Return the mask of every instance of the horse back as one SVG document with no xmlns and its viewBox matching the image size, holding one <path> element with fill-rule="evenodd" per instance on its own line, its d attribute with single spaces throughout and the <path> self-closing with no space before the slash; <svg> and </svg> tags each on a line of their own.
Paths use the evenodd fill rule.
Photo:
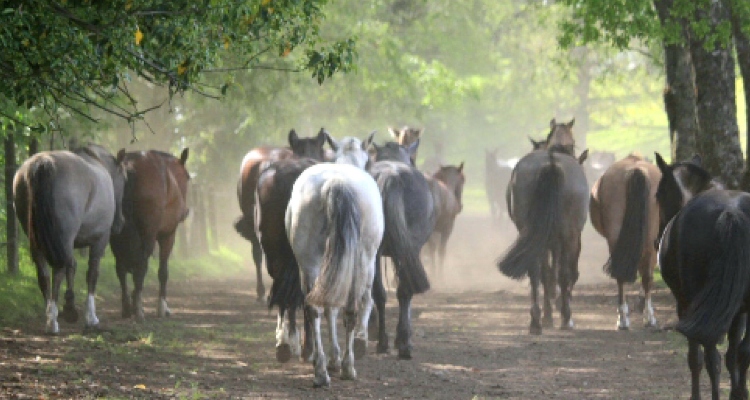
<svg viewBox="0 0 750 400">
<path fill-rule="evenodd" d="M 628 182 L 631 178 L 634 171 L 639 170 L 647 180 L 648 186 L 648 199 L 647 204 L 648 210 L 647 243 L 652 243 L 658 235 L 659 221 L 659 208 L 656 199 L 656 193 L 661 176 L 661 172 L 658 167 L 638 156 L 631 155 L 612 164 L 593 186 L 591 191 L 592 205 L 592 223 L 599 233 L 610 241 L 616 241 L 625 216 Z M 594 215 L 595 210 L 598 215 Z"/>
<path fill-rule="evenodd" d="M 238 184 L 238 197 L 241 210 L 245 215 L 252 215 L 254 212 L 253 208 L 255 203 L 255 192 L 259 177 L 261 172 L 273 162 L 286 159 L 293 157 L 293 153 L 289 148 L 279 147 L 262 146 L 253 149 L 246 154 L 242 161 L 240 169 L 240 178 Z"/>
</svg>

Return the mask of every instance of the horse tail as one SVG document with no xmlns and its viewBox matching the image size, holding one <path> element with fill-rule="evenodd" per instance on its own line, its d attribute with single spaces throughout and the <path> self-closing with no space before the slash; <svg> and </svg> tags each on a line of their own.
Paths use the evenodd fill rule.
<svg viewBox="0 0 750 400">
<path fill-rule="evenodd" d="M 544 259 L 555 246 L 555 242 L 558 237 L 558 225 L 561 213 L 560 206 L 561 201 L 560 194 L 564 180 L 563 172 L 555 163 L 550 152 L 550 162 L 541 169 L 532 192 L 527 215 L 525 217 L 525 226 L 519 231 L 519 236 L 506 253 L 497 263 L 499 270 L 505 275 L 513 279 L 521 279 L 527 275 L 533 266 L 535 272 Z"/>
<path fill-rule="evenodd" d="M 406 217 L 403 181 L 392 178 L 384 181 L 382 186 L 385 226 L 383 241 L 387 243 L 399 281 L 405 284 L 404 288 L 411 294 L 420 294 L 430 290 L 430 283 L 423 265 L 419 256 L 419 248 L 414 249 L 414 240 L 411 236 Z"/>
<path fill-rule="evenodd" d="M 29 237 L 32 245 L 39 249 L 53 267 L 68 265 L 73 261 L 73 254 L 65 245 L 63 241 L 63 232 L 55 213 L 55 206 L 53 189 L 56 170 L 52 159 L 45 157 L 35 159 L 28 172 L 29 190 L 29 221 L 28 225 Z"/>
<path fill-rule="evenodd" d="M 327 237 L 323 258 L 323 263 L 319 274 L 312 289 L 306 298 L 307 302 L 313 306 L 326 307 L 340 307 L 346 304 L 356 276 L 354 270 L 357 266 L 357 245 L 360 240 L 361 217 L 356 194 L 342 181 L 333 179 L 323 189 L 322 198 L 326 199 Z"/>
<path fill-rule="evenodd" d="M 705 283 L 698 293 L 694 296 L 684 317 L 678 322 L 676 329 L 687 337 L 697 340 L 701 343 L 716 343 L 729 329 L 730 325 L 743 303 L 750 283 L 750 220 L 737 210 L 725 210 L 719 216 L 715 226 L 715 238 L 719 247 L 718 256 L 713 259 L 708 267 Z"/>
<path fill-rule="evenodd" d="M 610 262 L 605 265 L 605 272 L 619 281 L 634 282 L 637 276 L 638 266 L 642 257 L 642 253 L 645 245 L 650 191 L 650 184 L 642 169 L 635 168 L 628 173 L 626 188 L 625 210 L 619 235 L 612 251 Z"/>
<path fill-rule="evenodd" d="M 304 297 L 301 287 L 300 270 L 293 255 L 280 262 L 287 264 L 282 269 L 283 273 L 273 281 L 272 286 L 269 293 L 268 304 L 269 309 L 275 306 L 284 307 L 291 309 L 296 309 L 301 308 L 304 304 Z"/>
</svg>

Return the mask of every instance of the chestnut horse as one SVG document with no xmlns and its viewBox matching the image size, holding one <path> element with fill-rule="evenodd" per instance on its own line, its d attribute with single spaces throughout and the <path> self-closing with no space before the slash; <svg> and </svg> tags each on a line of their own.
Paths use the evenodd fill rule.
<svg viewBox="0 0 750 400">
<path fill-rule="evenodd" d="M 645 296 L 644 320 L 647 327 L 656 327 L 656 321 L 651 300 L 651 293 L 653 282 L 653 273 L 656 262 L 656 251 L 653 245 L 658 236 L 659 211 L 656 199 L 656 191 L 662 174 L 657 167 L 640 156 L 631 154 L 627 157 L 611 165 L 592 187 L 590 199 L 590 214 L 591 222 L 596 231 L 606 239 L 611 257 L 605 265 L 605 271 L 618 282 L 618 329 L 627 330 L 630 326 L 628 305 L 625 298 L 623 287 L 625 283 L 635 281 L 637 272 L 641 277 L 641 282 Z"/>
<path fill-rule="evenodd" d="M 426 245 L 427 254 L 431 262 L 433 274 L 440 275 L 444 274 L 444 265 L 447 243 L 453 229 L 455 220 L 462 209 L 462 194 L 465 178 L 463 172 L 464 162 L 457 166 L 440 166 L 439 170 L 427 179 L 433 198 L 436 215 L 435 227 Z"/>
<path fill-rule="evenodd" d="M 138 322 L 143 322 L 145 318 L 143 308 L 142 291 L 149 258 L 154 251 L 157 241 L 159 245 L 159 266 L 158 275 L 160 286 L 157 312 L 159 317 L 165 317 L 171 315 L 166 300 L 166 289 L 168 278 L 168 262 L 174 243 L 177 226 L 187 217 L 189 210 L 186 203 L 187 187 L 190 178 L 185 166 L 189 154 L 187 148 L 182 151 L 179 159 L 170 154 L 154 150 L 129 152 L 125 154 L 124 162 L 128 164 L 128 178 L 123 197 L 123 209 L 126 221 L 123 230 L 109 239 L 116 262 L 116 269 L 121 288 L 123 318 L 128 318 L 134 314 Z M 127 273 L 132 273 L 134 288 L 131 299 L 128 295 Z"/>
<path fill-rule="evenodd" d="M 96 327 L 99 321 L 96 315 L 95 296 L 100 261 L 105 251 L 110 235 L 120 231 L 124 223 L 121 207 L 125 177 L 122 161 L 125 153 L 122 149 L 116 158 L 99 145 L 90 145 L 71 151 L 52 151 L 39 153 L 26 160 L 15 174 L 13 185 L 13 200 L 17 216 L 23 229 L 29 237 L 31 256 L 37 268 L 38 283 L 45 301 L 46 309 L 46 333 L 59 334 L 57 303 L 62 280 L 67 279 L 65 302 L 61 315 L 68 323 L 77 322 L 78 315 L 74 305 L 74 293 L 73 289 L 76 266 L 74 248 L 89 247 L 89 257 L 87 277 L 88 293 L 86 305 L 86 328 Z M 50 289 L 50 273 L 47 263 L 52 267 L 52 286 Z"/>
<path fill-rule="evenodd" d="M 248 152 L 242 161 L 240 169 L 240 176 L 237 189 L 239 204 L 242 215 L 236 220 L 234 227 L 240 235 L 251 242 L 253 259 L 256 269 L 256 293 L 260 302 L 265 301 L 265 287 L 263 283 L 262 269 L 263 251 L 258 237 L 255 230 L 256 224 L 255 220 L 256 206 L 256 189 L 260 173 L 272 162 L 295 157 L 308 157 L 318 161 L 323 161 L 326 156 L 323 147 L 327 139 L 325 129 L 321 128 L 317 136 L 310 138 L 299 138 L 295 131 L 291 130 L 288 135 L 289 147 L 274 147 L 264 146 L 255 148 Z"/>
</svg>

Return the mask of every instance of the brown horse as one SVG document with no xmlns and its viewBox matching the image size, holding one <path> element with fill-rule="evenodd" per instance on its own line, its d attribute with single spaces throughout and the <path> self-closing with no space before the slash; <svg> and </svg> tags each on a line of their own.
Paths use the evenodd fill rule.
<svg viewBox="0 0 750 400">
<path fill-rule="evenodd" d="M 432 265 L 433 273 L 444 274 L 444 262 L 447 242 L 453 230 L 455 219 L 462 209 L 462 194 L 465 178 L 463 172 L 464 162 L 457 166 L 443 166 L 427 180 L 431 192 L 433 196 L 436 215 L 436 222 L 432 233 L 425 247 Z"/>
<path fill-rule="evenodd" d="M 391 127 L 388 128 L 390 135 L 396 140 L 398 144 L 405 147 L 409 147 L 420 139 L 424 129 L 418 129 L 405 126 L 399 130 L 395 129 Z M 416 159 L 418 153 L 414 152 L 410 154 L 411 161 L 413 165 L 416 165 Z"/>
<path fill-rule="evenodd" d="M 158 310 L 158 316 L 163 317 L 171 315 L 166 300 L 166 287 L 168 279 L 168 260 L 174 244 L 177 225 L 187 217 L 189 210 L 186 203 L 187 187 L 190 178 L 185 166 L 189 154 L 187 148 L 182 151 L 179 159 L 170 154 L 158 151 L 139 151 L 126 153 L 124 162 L 128 164 L 128 178 L 123 197 L 123 209 L 126 221 L 125 226 L 120 233 L 111 237 L 110 242 L 116 262 L 116 269 L 122 292 L 122 317 L 129 318 L 133 313 L 139 322 L 144 321 L 142 294 L 143 285 L 148 266 L 148 260 L 154 251 L 157 240 L 159 244 L 159 266 L 158 275 L 160 284 Z M 131 299 L 128 295 L 127 274 L 132 272 L 134 288 Z"/>
<path fill-rule="evenodd" d="M 557 123 L 554 117 L 550 122 L 550 131 L 545 140 L 541 141 L 530 140 L 532 144 L 533 150 L 546 150 L 548 149 L 568 154 L 575 157 L 575 143 L 572 129 L 575 122 L 575 117 L 567 123 Z"/>
<path fill-rule="evenodd" d="M 594 184 L 591 190 L 590 207 L 590 216 L 593 227 L 607 240 L 611 259 L 605 265 L 605 271 L 618 282 L 618 329 L 627 330 L 630 326 L 628 306 L 623 289 L 624 283 L 635 281 L 637 272 L 641 277 L 641 282 L 645 295 L 645 310 L 644 319 L 647 327 L 656 327 L 656 321 L 651 301 L 654 268 L 656 263 L 656 251 L 653 244 L 657 239 L 659 232 L 659 209 L 656 199 L 656 191 L 662 175 L 658 168 L 638 155 L 631 155 L 611 165 Z"/>
<path fill-rule="evenodd" d="M 307 157 L 322 162 L 326 157 L 323 147 L 327 140 L 328 135 L 322 127 L 317 136 L 310 138 L 299 138 L 295 131 L 291 130 L 288 135 L 289 147 L 270 147 L 266 146 L 254 148 L 246 154 L 241 164 L 237 194 L 242 215 L 235 222 L 234 227 L 240 235 L 251 242 L 253 259 L 256 269 L 256 293 L 260 302 L 265 301 L 265 289 L 262 272 L 263 250 L 255 230 L 256 200 L 255 192 L 261 171 L 273 162 L 294 157 Z"/>
</svg>

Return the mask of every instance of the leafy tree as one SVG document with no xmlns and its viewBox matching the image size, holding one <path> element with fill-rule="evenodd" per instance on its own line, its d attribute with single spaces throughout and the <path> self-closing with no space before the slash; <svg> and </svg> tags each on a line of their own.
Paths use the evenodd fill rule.
<svg viewBox="0 0 750 400">
<path fill-rule="evenodd" d="M 101 1 L 79 0 L 7 0 L 2 3 L 0 19 L 0 114 L 10 119 L 15 108 L 29 109 L 35 106 L 43 109 L 51 121 L 59 121 L 61 110 L 84 118 L 93 119 L 92 110 L 98 109 L 120 117 L 130 123 L 142 119 L 144 114 L 161 104 L 143 105 L 144 101 L 133 95 L 128 84 L 136 78 L 166 87 L 170 96 L 188 90 L 214 97 L 224 95 L 230 82 L 208 84 L 204 74 L 238 69 L 275 68 L 310 71 L 319 83 L 337 71 L 351 69 L 354 56 L 353 41 L 348 38 L 325 42 L 320 39 L 319 32 L 324 16 L 321 9 L 326 0 L 190 0 L 117 0 Z M 283 63 L 283 58 L 297 47 L 304 54 L 294 66 Z M 274 55 L 277 63 L 261 64 L 269 58 L 262 55 Z"/>
</svg>

